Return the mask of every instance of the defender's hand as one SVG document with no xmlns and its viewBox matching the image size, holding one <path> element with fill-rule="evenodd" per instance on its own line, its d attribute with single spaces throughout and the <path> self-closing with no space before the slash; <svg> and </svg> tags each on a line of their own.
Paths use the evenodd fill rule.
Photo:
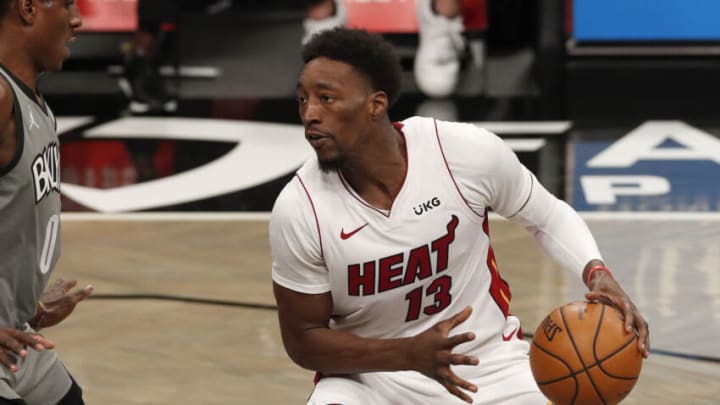
<svg viewBox="0 0 720 405">
<path fill-rule="evenodd" d="M 19 370 L 17 363 L 17 358 L 24 358 L 27 354 L 26 346 L 38 351 L 55 348 L 55 344 L 41 335 L 36 333 L 28 333 L 10 328 L 0 328 L 0 363 L 10 371 L 15 372 Z"/>
<path fill-rule="evenodd" d="M 54 326 L 62 321 L 72 313 L 79 302 L 90 296 L 93 290 L 93 285 L 88 285 L 81 289 L 71 292 L 71 289 L 77 285 L 77 280 L 70 280 L 66 281 L 60 278 L 51 285 L 41 294 L 39 302 L 41 306 L 41 311 L 36 317 L 31 325 L 37 329 Z"/>
</svg>

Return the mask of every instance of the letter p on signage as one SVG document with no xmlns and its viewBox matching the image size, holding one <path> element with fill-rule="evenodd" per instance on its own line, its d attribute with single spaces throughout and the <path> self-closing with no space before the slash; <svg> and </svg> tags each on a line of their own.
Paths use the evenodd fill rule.
<svg viewBox="0 0 720 405">
<path fill-rule="evenodd" d="M 615 204 L 618 196 L 640 196 L 661 195 L 669 193 L 671 189 L 670 183 L 666 178 L 657 176 L 636 175 L 615 176 L 587 175 L 580 178 L 581 186 L 588 204 Z"/>
</svg>

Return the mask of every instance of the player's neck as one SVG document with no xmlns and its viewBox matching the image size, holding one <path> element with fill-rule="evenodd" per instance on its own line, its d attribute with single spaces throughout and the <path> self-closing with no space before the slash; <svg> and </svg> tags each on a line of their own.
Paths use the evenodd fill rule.
<svg viewBox="0 0 720 405">
<path fill-rule="evenodd" d="M 377 134 L 372 141 L 367 143 L 363 153 L 350 159 L 341 171 L 344 177 L 355 191 L 368 203 L 378 208 L 389 209 L 404 183 L 407 172 L 407 159 L 404 136 L 395 129 L 388 121 L 386 125 L 379 126 Z"/>
<path fill-rule="evenodd" d="M 16 78 L 34 92 L 36 91 L 36 85 L 39 74 L 33 66 L 31 61 L 23 59 L 26 55 L 24 53 L 14 52 L 10 52 L 6 47 L 0 47 L 0 63 Z"/>
</svg>

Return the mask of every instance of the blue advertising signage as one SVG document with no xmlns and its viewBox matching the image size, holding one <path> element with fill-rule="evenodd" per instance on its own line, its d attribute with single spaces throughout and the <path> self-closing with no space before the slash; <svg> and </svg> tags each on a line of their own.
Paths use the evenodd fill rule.
<svg viewBox="0 0 720 405">
<path fill-rule="evenodd" d="M 571 204 L 580 211 L 720 211 L 720 138 L 680 121 L 648 121 L 620 138 L 613 140 L 590 140 L 578 133 L 570 145 L 571 186 L 569 193 Z"/>
<path fill-rule="evenodd" d="M 720 25 L 717 20 L 720 13 L 720 1 L 715 0 L 573 0 L 573 37 L 579 41 L 707 41 L 720 40 Z"/>
</svg>

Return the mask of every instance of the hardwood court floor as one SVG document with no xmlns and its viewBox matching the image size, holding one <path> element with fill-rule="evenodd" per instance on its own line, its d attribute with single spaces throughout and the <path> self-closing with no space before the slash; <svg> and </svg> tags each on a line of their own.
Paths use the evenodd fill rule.
<svg viewBox="0 0 720 405">
<path fill-rule="evenodd" d="M 157 299 L 95 299 L 80 304 L 73 316 L 60 325 L 44 332 L 55 341 L 61 358 L 83 387 L 87 404 L 302 404 L 311 389 L 313 373 L 296 367 L 287 357 L 281 344 L 275 310 L 237 305 L 216 305 Z M 273 305 L 266 220 L 136 220 L 107 221 L 87 220 L 64 220 L 63 231 L 63 254 L 53 277 L 77 278 L 81 284 L 92 283 L 98 296 L 155 294 L 241 303 Z M 545 258 L 525 231 L 506 221 L 491 222 L 491 234 L 501 270 L 513 289 L 512 312 L 522 319 L 525 330 L 532 333 L 539 322 L 551 309 L 567 301 L 567 274 Z M 720 396 L 720 368 L 718 364 L 652 354 L 645 362 L 641 378 L 624 404 L 714 404 Z M 677 334 L 692 332 L 678 328 Z"/>
</svg>

